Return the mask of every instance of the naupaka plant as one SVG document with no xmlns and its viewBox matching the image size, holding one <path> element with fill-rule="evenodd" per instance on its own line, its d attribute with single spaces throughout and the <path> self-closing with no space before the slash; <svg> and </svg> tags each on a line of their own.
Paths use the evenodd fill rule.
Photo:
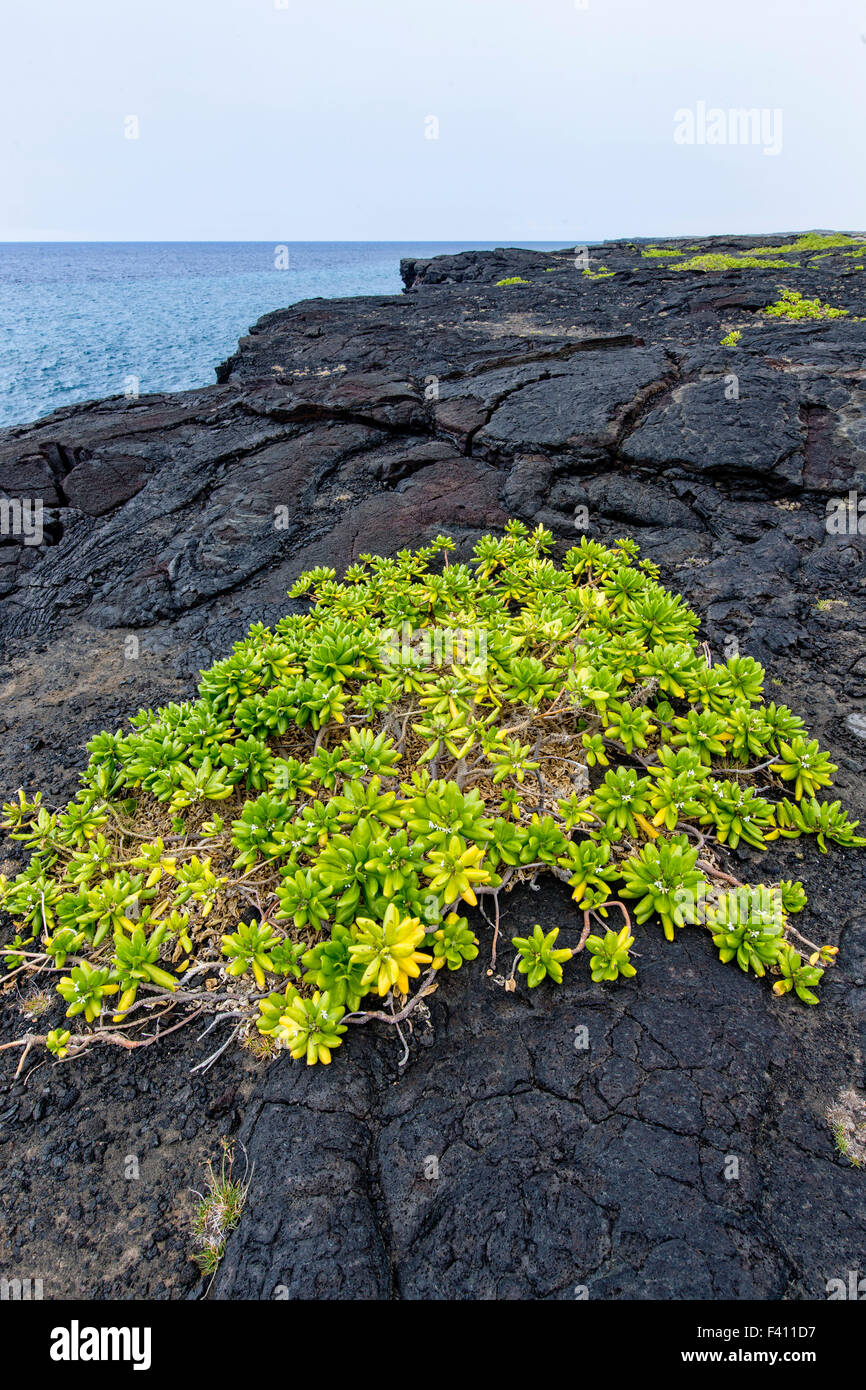
<svg viewBox="0 0 866 1390">
<path fill-rule="evenodd" d="M 778 837 L 814 836 L 820 851 L 866 844 L 838 801 L 823 801 L 835 768 L 792 710 L 763 700 L 763 669 L 748 655 L 714 663 L 697 638 L 698 618 L 627 538 L 608 546 L 584 537 L 555 563 L 551 532 L 513 521 L 458 563 L 448 536 L 391 556 L 361 555 L 341 578 L 328 566 L 303 574 L 290 593 L 296 608 L 271 628 L 258 624 L 201 678 L 197 698 L 134 715 L 127 730 L 96 735 L 77 796 L 57 810 L 21 793 L 4 808 L 4 826 L 31 856 L 23 873 L 0 881 L 0 902 L 14 924 L 3 950 L 8 981 L 54 972 L 61 1005 L 44 1043 L 57 1059 L 73 1057 L 95 1041 L 139 1048 L 194 1017 L 224 1015 L 229 1035 L 201 1066 L 209 1065 L 233 1037 L 267 1055 L 282 1050 L 309 1063 L 328 1063 L 352 1026 L 377 1019 L 401 1031 L 444 972 L 478 958 L 482 923 L 492 926 L 491 962 L 497 961 L 501 895 L 548 872 L 570 887 L 575 921 L 539 924 L 519 938 L 507 987 L 557 982 L 584 950 L 600 986 L 634 978 L 635 929 L 708 930 L 720 957 L 809 1005 L 836 948 L 809 942 L 790 921 L 806 904 L 801 883 L 743 885 L 724 867 L 724 850 L 744 843 L 760 851 Z"/>
</svg>

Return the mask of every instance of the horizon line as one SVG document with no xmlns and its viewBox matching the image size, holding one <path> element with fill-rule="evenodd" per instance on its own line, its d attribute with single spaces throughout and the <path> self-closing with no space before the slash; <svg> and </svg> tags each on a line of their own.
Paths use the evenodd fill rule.
<svg viewBox="0 0 866 1390">
<path fill-rule="evenodd" d="M 732 230 L 708 232 L 689 231 L 630 235 L 626 234 L 578 238 L 524 237 L 498 240 L 494 237 L 458 237 L 346 238 L 299 238 L 294 240 L 265 238 L 81 238 L 57 236 L 13 238 L 0 235 L 0 245 L 113 245 L 269 245 L 345 245 L 468 244 L 484 246 L 494 243 L 503 249 L 524 249 L 520 243 L 526 242 L 566 248 L 574 245 L 622 241 L 640 242 L 660 240 L 702 239 L 730 237 L 770 237 L 797 232 L 801 234 L 811 232 L 826 234 L 866 235 L 866 231 L 855 229 L 820 227 L 788 228 L 769 231 Z"/>
</svg>

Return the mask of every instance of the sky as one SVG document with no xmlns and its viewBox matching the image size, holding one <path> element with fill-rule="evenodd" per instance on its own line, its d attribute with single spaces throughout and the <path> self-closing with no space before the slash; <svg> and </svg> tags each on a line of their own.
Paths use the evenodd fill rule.
<svg viewBox="0 0 866 1390">
<path fill-rule="evenodd" d="M 0 58 L 0 240 L 531 241 L 581 242 L 611 237 L 866 228 L 863 134 L 866 127 L 866 0 L 526 0 L 75 0 L 6 0 Z M 758 113 L 740 123 L 739 108 Z"/>
</svg>

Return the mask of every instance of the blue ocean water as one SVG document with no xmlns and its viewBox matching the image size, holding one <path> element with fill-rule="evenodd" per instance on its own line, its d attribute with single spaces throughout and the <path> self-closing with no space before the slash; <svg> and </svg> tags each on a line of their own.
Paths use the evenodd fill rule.
<svg viewBox="0 0 866 1390">
<path fill-rule="evenodd" d="M 400 256 L 428 256 L 470 249 L 492 249 L 496 243 L 287 243 L 288 267 L 278 269 L 275 243 L 0 243 L 0 425 L 30 422 L 60 406 L 124 392 L 135 377 L 140 394 L 187 389 L 215 382 L 214 368 L 234 350 L 238 339 L 261 314 L 307 298 L 399 293 L 402 288 L 399 272 Z M 555 243 L 524 243 L 539 250 L 551 249 Z"/>
</svg>

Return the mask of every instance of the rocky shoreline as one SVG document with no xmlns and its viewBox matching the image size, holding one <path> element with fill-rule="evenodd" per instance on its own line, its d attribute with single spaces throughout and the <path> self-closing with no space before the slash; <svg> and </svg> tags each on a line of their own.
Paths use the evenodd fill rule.
<svg viewBox="0 0 866 1390">
<path fill-rule="evenodd" d="M 839 766 L 835 795 L 866 822 L 866 514 L 858 531 L 856 501 L 866 497 L 866 274 L 847 248 L 787 256 L 788 265 L 703 272 L 620 241 L 592 248 L 589 277 L 571 252 L 496 251 L 403 262 L 404 296 L 307 302 L 264 316 L 218 371 L 215 386 L 175 395 L 88 403 L 0 433 L 0 494 L 45 502 L 43 545 L 0 535 L 0 796 L 41 788 L 53 806 L 74 792 L 85 740 L 141 708 L 190 695 L 199 668 L 213 662 L 255 621 L 271 622 L 293 607 L 285 593 L 302 570 L 454 534 L 460 554 L 511 515 L 552 529 L 562 550 L 580 534 L 632 537 L 703 618 L 703 635 L 718 656 L 736 647 L 767 665 L 768 693 L 799 712 Z M 366 1029 L 326 1072 L 229 1053 L 200 1079 L 188 1072 L 213 1046 L 185 1032 L 135 1057 L 105 1053 L 15 1076 L 18 1053 L 0 1053 L 0 1146 L 5 1168 L 0 1266 L 22 1277 L 43 1277 L 46 1297 L 198 1297 L 203 1291 L 188 1251 L 189 1194 L 224 1133 L 239 1137 L 255 1166 L 247 1209 L 209 1297 L 575 1298 L 824 1298 L 827 1280 L 861 1267 L 865 1176 L 835 1150 L 827 1113 L 844 1090 L 862 1091 L 866 988 L 866 857 L 792 843 L 771 850 L 766 872 L 802 878 L 821 937 L 841 947 L 817 1010 L 774 999 L 718 959 L 706 937 L 641 932 L 638 979 L 605 991 L 576 972 L 559 990 L 505 993 L 479 960 L 443 983 L 401 1072 L 393 1040 Z M 508 898 L 506 933 L 569 913 L 568 894 L 550 886 Z M 760 313 L 786 289 L 849 311 L 846 317 L 793 321 Z M 664 244 L 688 256 L 759 251 L 792 239 L 736 237 Z M 853 528 L 827 530 L 827 503 L 854 495 Z M 21 998 L 4 997 L 3 1040 L 22 1033 Z M 21 847 L 7 840 L 0 872 L 18 871 Z M 745 848 L 729 858 L 754 867 L 762 857 Z M 590 1049 L 574 1048 L 576 1027 L 589 1028 Z M 139 1157 L 139 1178 L 124 1177 L 127 1156 Z M 739 1158 L 739 1179 L 725 1178 L 727 1156 Z"/>
</svg>

